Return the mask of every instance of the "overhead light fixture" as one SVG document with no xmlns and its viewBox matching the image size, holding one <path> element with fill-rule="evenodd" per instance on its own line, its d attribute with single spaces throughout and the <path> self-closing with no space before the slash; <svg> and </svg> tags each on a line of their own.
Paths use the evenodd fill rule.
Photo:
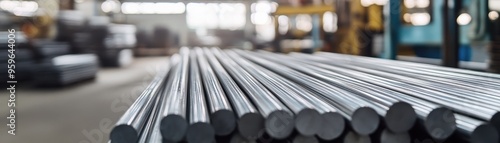
<svg viewBox="0 0 500 143">
<path fill-rule="evenodd" d="M 497 20 L 499 17 L 499 13 L 496 11 L 490 11 L 488 15 L 488 16 L 490 19 L 491 20 Z"/>
<path fill-rule="evenodd" d="M 411 21 L 411 23 L 416 26 L 420 26 L 427 25 L 430 23 L 431 17 L 429 13 L 414 13 L 410 15 L 411 19 L 410 17 Z"/>
<path fill-rule="evenodd" d="M 404 0 L 404 4 L 407 8 L 411 8 L 410 9 L 415 7 L 416 5 L 415 0 Z"/>
<path fill-rule="evenodd" d="M 467 25 L 471 22 L 472 18 L 470 14 L 467 13 L 464 13 L 460 14 L 457 18 L 457 20 L 456 20 L 459 25 Z"/>
<path fill-rule="evenodd" d="M 116 13 L 120 12 L 120 2 L 116 0 L 108 0 L 104 1 L 101 5 L 101 10 L 106 13 Z"/>
<path fill-rule="evenodd" d="M 403 20 L 408 23 L 411 23 L 411 15 L 413 14 L 407 13 L 406 12 L 403 16 Z"/>
<path fill-rule="evenodd" d="M 418 8 L 425 8 L 429 7 L 430 3 L 430 0 L 415 0 L 415 6 Z"/>
</svg>

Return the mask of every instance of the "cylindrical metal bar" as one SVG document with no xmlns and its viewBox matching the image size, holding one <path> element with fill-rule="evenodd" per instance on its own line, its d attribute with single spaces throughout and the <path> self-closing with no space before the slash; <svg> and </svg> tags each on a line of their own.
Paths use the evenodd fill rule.
<svg viewBox="0 0 500 143">
<path fill-rule="evenodd" d="M 268 90 L 252 76 L 242 68 L 235 62 L 222 52 L 214 48 L 212 51 L 222 64 L 236 80 L 244 90 L 265 118 L 265 129 L 268 134 L 272 137 L 278 139 L 283 139 L 289 136 L 292 132 L 294 128 L 294 116 L 288 108 L 284 105 Z"/>
<path fill-rule="evenodd" d="M 386 95 L 366 86 L 362 86 L 355 84 L 351 82 L 352 78 L 333 72 L 320 68 L 316 66 L 306 65 L 301 65 L 301 67 L 295 67 L 302 71 L 332 84 L 342 89 L 349 91 L 362 98 L 377 104 L 367 104 L 368 106 L 372 106 L 384 119 L 386 127 L 394 132 L 405 132 L 409 131 L 414 124 L 416 120 L 417 116 L 414 110 L 411 105 L 405 102 L 398 100 L 390 98 L 386 98 Z M 292 57 L 285 56 L 279 55 L 273 55 L 273 57 L 278 57 L 288 59 L 285 61 L 289 62 L 293 61 Z"/>
<path fill-rule="evenodd" d="M 231 137 L 230 141 L 228 142 L 233 143 L 257 143 L 257 141 L 248 139 L 248 138 L 242 136 L 242 135 L 238 133 L 234 133 Z"/>
<path fill-rule="evenodd" d="M 155 100 L 155 103 L 147 121 L 146 121 L 147 123 L 144 128 L 142 133 L 140 135 L 140 139 L 139 137 L 138 143 L 147 143 L 149 142 L 149 138 L 154 132 L 155 124 L 158 117 L 159 119 L 160 109 L 161 103 L 163 99 L 161 92 L 160 92 L 158 96 Z M 164 90 L 162 89 L 161 89 L 162 91 Z"/>
<path fill-rule="evenodd" d="M 355 132 L 351 131 L 349 131 L 345 136 L 343 142 L 344 143 L 371 143 L 371 140 L 369 136 L 365 135 L 360 135 Z"/>
<path fill-rule="evenodd" d="M 292 143 L 319 143 L 319 140 L 314 136 L 309 136 L 297 135 L 293 138 Z"/>
<path fill-rule="evenodd" d="M 314 78 L 290 68 L 282 65 L 276 64 L 277 63 L 283 64 L 289 66 L 293 66 L 286 63 L 278 61 L 272 57 L 266 57 L 260 56 L 264 59 L 256 58 L 260 55 L 248 52 L 245 57 L 252 61 L 269 69 L 289 79 L 301 84 L 319 94 L 323 99 L 328 100 L 336 107 L 342 111 L 344 117 L 350 121 L 351 125 L 355 131 L 359 133 L 364 135 L 368 135 L 374 132 L 378 128 L 380 121 L 379 117 L 375 110 L 370 107 L 366 106 L 366 102 L 360 99 L 356 100 L 353 100 L 348 97 L 356 96 L 351 93 Z"/>
<path fill-rule="evenodd" d="M 320 139 L 328 141 L 333 140 L 339 137 L 343 132 L 345 128 L 345 120 L 342 115 L 338 113 L 338 109 L 321 99 L 322 98 L 309 91 L 303 87 L 296 83 L 279 75 L 273 73 L 269 71 L 272 77 L 284 84 L 282 84 L 288 87 L 286 88 L 296 93 L 304 99 L 308 101 L 313 104 L 314 108 L 318 111 L 323 119 L 322 126 L 317 133 L 317 135 Z M 265 70 L 265 68 L 253 63 L 249 63 L 255 66 Z M 236 49 L 235 53 L 236 52 L 240 55 L 245 53 Z"/>
<path fill-rule="evenodd" d="M 222 87 L 221 87 L 220 83 L 213 70 L 207 61 L 204 54 L 202 49 L 196 48 L 195 50 L 198 57 L 198 61 L 200 68 L 207 97 L 209 105 L 211 121 L 213 126 L 215 130 L 216 135 L 223 136 L 232 133 L 236 126 L 236 118 L 234 113 Z"/>
<path fill-rule="evenodd" d="M 168 90 L 162 87 L 171 87 L 172 81 L 172 76 L 173 72 L 179 65 L 180 58 L 179 54 L 175 54 L 170 58 L 169 62 L 167 80 L 166 84 L 159 88 L 163 88 L 162 89 L 158 94 L 159 94 L 158 102 L 159 102 L 154 108 L 158 111 L 151 113 L 156 115 L 155 120 L 149 119 L 148 125 L 149 124 L 151 124 L 151 128 L 149 133 L 145 134 L 141 134 L 141 139 L 138 141 L 141 143 L 157 142 L 161 142 L 162 141 L 162 137 L 160 133 L 160 128 L 161 114 L 163 113 L 164 109 L 166 106 L 164 103 L 166 98 L 164 93 Z"/>
<path fill-rule="evenodd" d="M 493 126 L 482 121 L 458 114 L 454 114 L 457 119 L 458 132 L 463 139 L 471 143 L 497 143 L 500 141 L 499 137 L 500 135 L 497 129 Z"/>
<path fill-rule="evenodd" d="M 380 138 L 380 142 L 383 143 L 412 143 L 410 135 L 406 132 L 396 133 L 394 133 L 388 130 L 383 130 Z"/>
<path fill-rule="evenodd" d="M 216 58 L 209 49 L 204 49 L 205 54 L 211 66 L 217 75 L 220 82 L 225 91 L 226 95 L 230 100 L 239 119 L 237 120 L 238 130 L 239 134 L 245 138 L 250 140 L 254 140 L 258 138 L 262 135 L 264 128 L 264 119 L 262 116 L 247 97 L 242 90 L 241 90 L 233 79 Z"/>
<path fill-rule="evenodd" d="M 180 52 L 181 58 L 179 65 L 173 72 L 172 77 L 172 83 L 165 94 L 167 94 L 165 100 L 166 107 L 162 114 L 162 119 L 160 125 L 160 130 L 164 140 L 168 141 L 175 142 L 181 141 L 184 137 L 188 126 L 188 122 L 186 119 L 187 98 L 187 94 L 188 82 L 187 82 L 189 62 L 189 48 L 183 47 Z"/>
<path fill-rule="evenodd" d="M 215 139 L 215 133 L 214 129 L 210 124 L 210 118 L 205 99 L 200 71 L 198 64 L 197 58 L 199 58 L 196 53 L 192 52 L 190 54 L 189 87 L 189 126 L 186 133 L 186 139 L 188 143 L 212 143 Z"/>
<path fill-rule="evenodd" d="M 163 71 L 157 74 L 153 80 L 139 96 L 136 100 L 117 122 L 116 125 L 112 130 L 110 134 L 110 139 L 112 143 L 125 143 L 132 142 L 134 143 L 138 142 L 140 133 L 142 132 L 147 124 L 146 123 L 154 105 L 157 98 L 157 96 L 163 85 L 168 71 L 170 67 L 166 66 L 168 67 L 167 71 Z"/>
<path fill-rule="evenodd" d="M 232 51 L 226 51 L 226 54 L 230 57 L 235 61 L 248 72 L 252 75 L 264 85 L 280 99 L 288 107 L 295 113 L 295 128 L 301 135 L 306 136 L 312 136 L 317 133 L 320 128 L 321 128 L 322 122 L 319 112 L 316 111 L 311 103 L 304 99 L 299 95 L 291 90 L 287 85 L 288 83 L 282 81 L 278 79 L 279 75 L 274 74 L 266 69 L 254 65 L 245 59 L 242 58 Z"/>
</svg>

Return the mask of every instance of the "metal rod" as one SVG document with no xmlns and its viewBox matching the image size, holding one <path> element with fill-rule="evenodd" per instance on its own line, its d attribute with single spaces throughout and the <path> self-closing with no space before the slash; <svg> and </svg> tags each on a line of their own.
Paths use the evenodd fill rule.
<svg viewBox="0 0 500 143">
<path fill-rule="evenodd" d="M 209 64 L 206 59 L 202 49 L 196 47 L 195 51 L 198 58 L 198 62 L 199 64 L 204 85 L 207 96 L 209 108 L 211 113 L 210 114 L 213 128 L 214 127 L 216 135 L 223 136 L 228 135 L 233 132 L 236 126 L 236 118 L 232 108 L 219 81 L 210 65 Z"/>
<path fill-rule="evenodd" d="M 170 59 L 167 68 L 167 77 L 165 85 L 160 87 L 161 88 L 162 88 L 160 92 L 158 94 L 159 97 L 157 98 L 158 102 L 154 107 L 155 111 L 152 112 L 150 116 L 156 116 L 154 118 L 150 117 L 148 121 L 146 128 L 149 128 L 149 132 L 143 132 L 139 141 L 141 143 L 157 142 L 161 142 L 162 138 L 160 132 L 160 126 L 161 114 L 163 111 L 165 107 L 164 100 L 166 98 L 163 93 L 167 90 L 166 89 L 162 87 L 168 87 L 172 84 L 172 80 L 171 75 L 172 77 L 173 72 L 178 65 L 180 58 L 179 54 L 174 54 Z"/>
<path fill-rule="evenodd" d="M 500 135 L 497 129 L 493 126 L 482 121 L 462 115 L 458 114 L 454 114 L 457 119 L 458 132 L 462 138 L 471 143 L 497 143 L 500 141 L 499 137 Z"/>
<path fill-rule="evenodd" d="M 191 51 L 190 56 L 189 93 L 189 126 L 186 133 L 186 139 L 188 143 L 212 143 L 215 139 L 215 133 L 214 129 L 210 124 L 211 121 L 205 100 L 205 96 L 204 94 L 201 76 L 200 71 L 198 64 L 197 58 L 199 58 L 196 53 L 192 52 Z"/>
<path fill-rule="evenodd" d="M 313 104 L 314 108 L 318 111 L 323 119 L 321 127 L 317 133 L 318 137 L 323 140 L 330 141 L 335 139 L 339 137 L 343 132 L 345 128 L 345 120 L 340 113 L 338 113 L 339 110 L 325 101 L 320 98 L 322 98 L 307 90 L 307 89 L 296 83 L 279 75 L 271 73 L 272 77 L 286 84 L 282 84 L 288 87 L 288 89 L 296 93 L 306 100 Z M 264 70 L 266 68 L 253 63 L 249 63 Z M 242 56 L 244 52 L 237 50 L 235 51 Z"/>
<path fill-rule="evenodd" d="M 388 130 L 383 130 L 380 138 L 380 142 L 383 143 L 409 143 L 413 142 L 411 140 L 410 134 L 409 136 L 408 132 L 394 133 Z"/>
<path fill-rule="evenodd" d="M 356 96 L 351 93 L 341 89 L 302 73 L 290 68 L 282 65 L 293 66 L 283 62 L 277 60 L 272 57 L 268 57 L 260 56 L 256 54 L 248 52 L 244 57 L 277 73 L 289 79 L 301 84 L 306 87 L 316 92 L 325 100 L 331 101 L 329 103 L 333 105 L 342 111 L 343 116 L 349 120 L 354 130 L 359 133 L 364 135 L 368 135 L 374 132 L 378 128 L 380 121 L 379 117 L 375 110 L 370 107 L 366 106 L 365 101 L 359 100 L 353 100 L 347 97 Z M 283 64 L 284 65 L 275 64 L 277 63 Z"/>
<path fill-rule="evenodd" d="M 142 132 L 147 125 L 146 120 L 147 122 L 149 116 L 152 111 L 159 92 L 164 83 L 167 73 L 169 70 L 168 68 L 166 71 L 162 71 L 156 75 L 152 81 L 139 96 L 136 100 L 122 116 L 118 121 L 115 126 L 110 133 L 110 137 L 111 143 L 127 143 L 131 142 L 136 143 L 139 139 Z M 166 67 L 169 68 L 169 66 Z"/>
<path fill-rule="evenodd" d="M 155 100 L 154 106 L 150 114 L 142 133 L 141 133 L 138 143 L 148 143 L 149 136 L 154 133 L 154 130 L 156 121 L 159 117 L 161 103 L 163 99 L 163 97 L 161 93 L 159 93 L 159 95 Z M 163 92 L 163 89 L 162 90 Z"/>
<path fill-rule="evenodd" d="M 351 131 L 349 131 L 345 136 L 343 142 L 344 143 L 371 143 L 371 140 L 369 136 L 365 135 L 360 135 L 355 132 Z"/>
<path fill-rule="evenodd" d="M 309 136 L 297 135 L 293 138 L 292 143 L 319 143 L 319 140 L 314 136 Z"/>
<path fill-rule="evenodd" d="M 296 93 L 291 90 L 287 85 L 288 83 L 278 79 L 280 76 L 273 73 L 261 67 L 256 66 L 239 56 L 235 53 L 231 51 L 226 51 L 226 54 L 239 64 L 242 67 L 271 91 L 278 98 L 294 112 L 296 116 L 295 121 L 295 128 L 301 135 L 306 136 L 312 136 L 316 134 L 321 127 L 323 123 L 319 112 L 315 110 L 313 104 L 309 102 Z"/>
<path fill-rule="evenodd" d="M 228 142 L 233 143 L 256 143 L 258 142 L 254 140 L 250 140 L 238 133 L 234 133 L 231 137 L 230 141 Z"/>
<path fill-rule="evenodd" d="M 168 89 L 164 96 L 166 96 L 164 104 L 166 104 L 165 109 L 162 114 L 162 119 L 160 125 L 160 130 L 164 140 L 172 142 L 177 142 L 181 141 L 184 137 L 188 126 L 188 121 L 186 120 L 187 96 L 187 92 L 188 84 L 187 80 L 189 63 L 189 48 L 183 47 L 180 51 L 181 59 L 178 67 L 173 71 L 172 80 L 172 84 Z"/>
<path fill-rule="evenodd" d="M 237 122 L 238 130 L 239 134 L 245 138 L 250 140 L 254 140 L 262 136 L 264 129 L 264 119 L 262 115 L 258 111 L 244 93 L 225 69 L 212 53 L 209 49 L 204 49 L 205 54 L 211 66 L 217 75 L 221 84 L 224 89 L 227 96 L 231 102 L 238 117 L 239 118 Z"/>
<path fill-rule="evenodd" d="M 235 62 L 222 52 L 217 49 L 212 49 L 212 51 L 222 64 L 236 80 L 240 85 L 241 88 L 245 91 L 247 95 L 254 103 L 265 118 L 265 129 L 268 134 L 272 137 L 278 139 L 283 139 L 289 136 L 292 132 L 294 128 L 294 114 L 284 105 L 268 90 L 266 88 L 247 72 L 243 69 Z"/>
</svg>

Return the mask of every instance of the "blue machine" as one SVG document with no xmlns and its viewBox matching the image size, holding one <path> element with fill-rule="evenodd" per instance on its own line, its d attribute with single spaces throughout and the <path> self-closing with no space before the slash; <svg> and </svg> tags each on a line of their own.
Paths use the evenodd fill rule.
<svg viewBox="0 0 500 143">
<path fill-rule="evenodd" d="M 385 44 L 381 57 L 388 59 L 396 59 L 398 48 L 400 46 L 411 47 L 416 56 L 420 57 L 441 59 L 442 57 L 441 51 L 443 40 L 443 12 L 445 8 L 444 1 L 446 0 L 430 0 L 430 12 L 431 20 L 429 24 L 419 26 L 408 24 L 403 24 L 401 18 L 401 8 L 403 0 L 390 0 L 388 4 L 384 7 L 385 27 L 386 30 L 384 34 Z M 472 19 L 468 24 L 459 26 L 459 60 L 464 61 L 486 62 L 487 56 L 486 48 L 489 41 L 489 34 L 487 29 L 488 17 L 488 6 L 487 0 L 462 0 L 461 6 L 454 6 L 460 8 L 461 13 L 466 13 L 470 15 Z"/>
</svg>

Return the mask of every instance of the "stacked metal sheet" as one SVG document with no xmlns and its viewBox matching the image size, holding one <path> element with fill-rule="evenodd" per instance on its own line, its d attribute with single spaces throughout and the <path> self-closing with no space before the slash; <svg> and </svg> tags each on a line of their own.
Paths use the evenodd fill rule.
<svg viewBox="0 0 500 143">
<path fill-rule="evenodd" d="M 115 143 L 133 142 L 150 143 L 173 142 L 203 143 L 224 142 L 238 143 L 247 142 L 283 142 L 304 143 L 327 142 L 362 143 L 399 143 L 422 142 L 475 143 L 499 143 L 500 115 L 500 75 L 414 63 L 328 53 L 317 53 L 313 55 L 294 53 L 287 55 L 259 51 L 255 52 L 236 50 L 222 50 L 215 48 L 184 48 L 171 58 L 167 71 L 158 74 L 150 84 L 117 123 L 110 136 L 110 142 Z"/>
<path fill-rule="evenodd" d="M 39 64 L 35 72 L 34 80 L 37 85 L 44 86 L 54 86 L 65 85 L 81 81 L 88 79 L 92 79 L 96 76 L 98 69 L 99 65 L 97 57 L 93 54 L 82 54 L 78 55 L 68 55 L 58 56 L 53 58 L 49 61 Z"/>
</svg>

